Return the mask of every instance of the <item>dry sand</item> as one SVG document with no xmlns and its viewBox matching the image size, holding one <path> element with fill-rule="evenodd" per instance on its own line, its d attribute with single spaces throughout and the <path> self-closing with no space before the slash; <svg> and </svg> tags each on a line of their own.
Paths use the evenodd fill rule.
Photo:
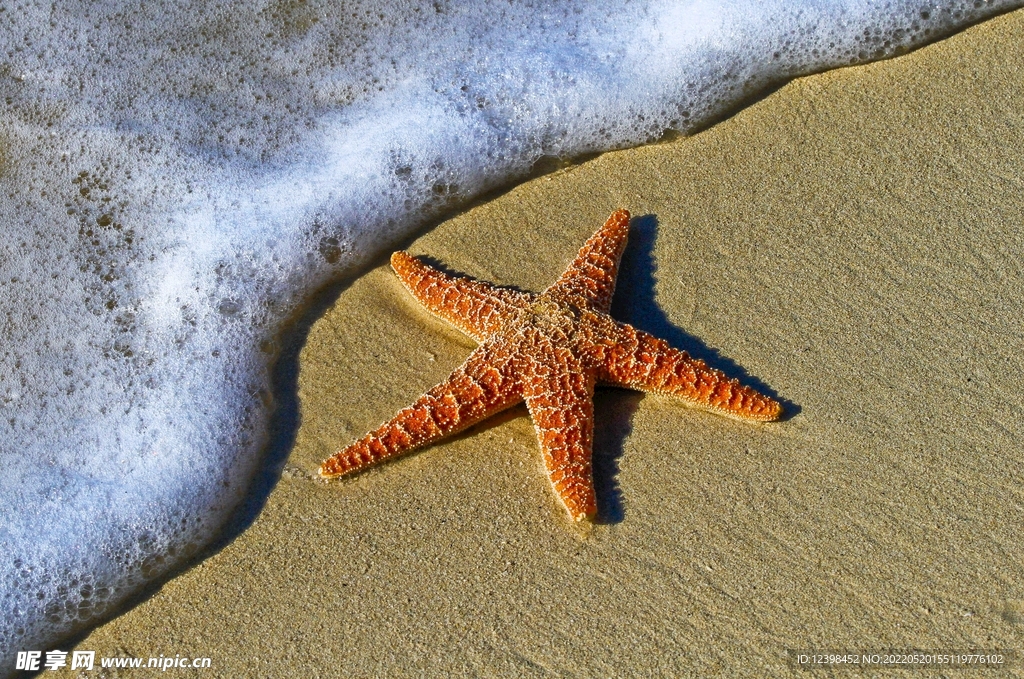
<svg viewBox="0 0 1024 679">
<path fill-rule="evenodd" d="M 347 481 L 325 485 L 312 479 L 318 462 L 444 378 L 469 352 L 474 343 L 423 312 L 383 264 L 351 284 L 311 329 L 300 363 L 301 426 L 282 476 L 253 525 L 216 554 L 170 582 L 149 600 L 90 634 L 77 648 L 111 654 L 210 656 L 214 666 L 194 676 L 746 676 L 799 674 L 787 664 L 787 649 L 1024 649 L 1024 336 L 1020 324 L 1024 278 L 1024 10 L 993 20 L 900 59 L 799 79 L 700 135 L 666 144 L 616 153 L 537 179 L 444 223 L 408 246 L 460 272 L 537 291 L 545 287 L 614 208 L 626 207 L 636 216 L 613 313 L 786 400 L 792 416 L 779 424 L 751 425 L 687 408 L 668 399 L 615 390 L 598 391 L 596 456 L 603 522 L 586 533 L 573 528 L 547 486 L 531 422 L 522 406 L 442 444 Z"/>
</svg>

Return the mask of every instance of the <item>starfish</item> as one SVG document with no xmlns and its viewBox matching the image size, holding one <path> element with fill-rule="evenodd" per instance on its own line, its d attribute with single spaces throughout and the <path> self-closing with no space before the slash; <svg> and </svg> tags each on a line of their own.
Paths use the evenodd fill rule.
<svg viewBox="0 0 1024 679">
<path fill-rule="evenodd" d="M 609 314 L 620 259 L 628 237 L 630 214 L 618 209 L 586 243 L 560 278 L 540 295 L 440 272 L 400 250 L 391 256 L 391 265 L 408 291 L 432 313 L 455 326 L 480 344 L 448 378 L 390 420 L 324 461 L 318 473 L 325 479 L 350 474 L 459 432 L 496 413 L 525 401 L 536 429 L 546 471 L 552 487 L 574 522 L 593 518 L 597 510 L 592 471 L 593 395 L 596 383 L 668 395 L 686 403 L 724 414 L 757 421 L 777 420 L 783 410 L 777 402 L 649 334 L 612 318 Z"/>
</svg>

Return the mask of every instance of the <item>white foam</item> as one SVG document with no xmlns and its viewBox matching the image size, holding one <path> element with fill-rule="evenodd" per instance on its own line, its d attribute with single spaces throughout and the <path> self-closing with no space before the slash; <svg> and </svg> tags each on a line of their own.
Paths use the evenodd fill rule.
<svg viewBox="0 0 1024 679">
<path fill-rule="evenodd" d="M 778 2 L 696 0 L 691 2 L 539 3 L 536 8 L 499 2 L 171 3 L 20 2 L 0 10 L 0 92 L 7 104 L 0 122 L 0 447 L 0 650 L 0 675 L 12 670 L 15 651 L 50 648 L 206 542 L 244 492 L 265 436 L 269 355 L 260 348 L 311 290 L 358 265 L 418 226 L 481 192 L 521 176 L 542 156 L 568 156 L 646 143 L 670 129 L 690 131 L 767 85 L 803 73 L 891 55 L 1020 2 L 1016 0 L 921 2 L 851 0 Z"/>
</svg>

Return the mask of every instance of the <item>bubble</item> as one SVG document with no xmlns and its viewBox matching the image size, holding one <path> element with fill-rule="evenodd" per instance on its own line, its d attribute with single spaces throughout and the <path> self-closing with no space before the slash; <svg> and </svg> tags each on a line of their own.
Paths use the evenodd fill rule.
<svg viewBox="0 0 1024 679">
<path fill-rule="evenodd" d="M 217 309 L 220 314 L 227 316 L 232 316 L 240 312 L 243 306 L 239 301 L 232 299 L 224 299 L 218 304 Z"/>
</svg>

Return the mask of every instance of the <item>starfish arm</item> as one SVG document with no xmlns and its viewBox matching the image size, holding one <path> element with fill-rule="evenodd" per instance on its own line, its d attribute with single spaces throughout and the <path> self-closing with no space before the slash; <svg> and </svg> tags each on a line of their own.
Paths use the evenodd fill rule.
<svg viewBox="0 0 1024 679">
<path fill-rule="evenodd" d="M 509 357 L 496 351 L 487 343 L 475 349 L 464 364 L 453 372 L 445 381 L 429 390 L 412 405 L 400 411 L 395 417 L 323 462 L 319 471 L 322 477 L 330 478 L 352 473 L 423 446 L 467 428 L 491 415 L 514 405 L 522 400 L 521 390 L 511 371 Z"/>
<path fill-rule="evenodd" d="M 534 372 L 524 383 L 524 396 L 536 429 L 544 464 L 552 487 L 574 521 L 590 519 L 596 514 L 596 502 L 593 478 L 592 453 L 594 421 L 593 404 L 594 377 L 578 369 L 569 371 L 562 369 Z"/>
<path fill-rule="evenodd" d="M 534 295 L 469 278 L 452 276 L 431 267 L 402 251 L 392 254 L 391 264 L 402 283 L 416 299 L 434 314 L 450 323 L 477 341 L 482 342 L 500 328 L 503 318 L 507 318 L 513 311 L 527 308 Z"/>
<path fill-rule="evenodd" d="M 709 367 L 702 360 L 691 358 L 686 352 L 675 349 L 666 342 L 626 324 L 616 322 L 614 344 L 603 348 L 602 364 L 598 371 L 598 380 L 604 383 L 649 392 L 672 395 L 692 404 L 723 413 L 754 420 L 769 421 L 778 419 L 782 413 L 781 404 L 715 369 Z"/>
<path fill-rule="evenodd" d="M 628 238 L 630 214 L 625 210 L 618 210 L 612 214 L 606 222 L 584 245 L 564 273 L 547 291 L 553 296 L 575 301 L 603 312 L 609 311 L 614 292 L 619 262 Z"/>
</svg>

